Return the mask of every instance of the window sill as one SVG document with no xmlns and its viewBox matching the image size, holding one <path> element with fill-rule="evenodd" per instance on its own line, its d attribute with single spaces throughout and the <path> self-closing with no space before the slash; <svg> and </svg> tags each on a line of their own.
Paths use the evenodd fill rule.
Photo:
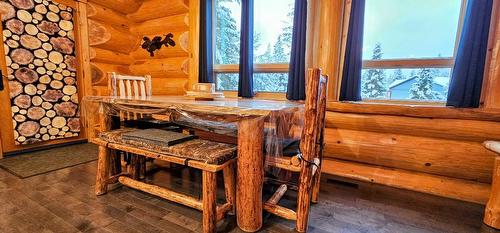
<svg viewBox="0 0 500 233">
<path fill-rule="evenodd" d="M 286 100 L 286 93 L 270 92 L 257 92 L 254 97 L 254 98 L 258 99 L 277 100 Z M 236 91 L 220 91 L 223 92 L 225 97 L 236 98 L 238 97 L 238 92 Z"/>
<path fill-rule="evenodd" d="M 454 119 L 483 120 L 481 121 L 496 121 L 500 122 L 500 110 L 477 108 L 457 108 L 441 105 L 405 103 L 404 104 L 398 103 L 387 103 L 364 101 L 359 102 L 345 101 L 340 102 L 338 101 L 331 101 L 327 103 L 327 111 L 348 113 L 363 114 L 386 115 L 425 118 Z"/>
</svg>

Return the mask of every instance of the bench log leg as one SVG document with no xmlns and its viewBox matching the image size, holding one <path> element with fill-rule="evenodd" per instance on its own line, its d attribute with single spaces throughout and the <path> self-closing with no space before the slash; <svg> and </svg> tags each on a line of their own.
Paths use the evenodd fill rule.
<svg viewBox="0 0 500 233">
<path fill-rule="evenodd" d="M 216 173 L 205 171 L 203 171 L 202 176 L 202 192 L 203 198 L 202 196 L 203 202 L 203 233 L 211 233 L 216 231 L 216 187 Z"/>
</svg>

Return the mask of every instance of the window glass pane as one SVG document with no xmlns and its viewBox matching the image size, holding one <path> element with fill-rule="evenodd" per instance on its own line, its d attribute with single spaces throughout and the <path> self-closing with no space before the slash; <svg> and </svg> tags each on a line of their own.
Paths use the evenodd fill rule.
<svg viewBox="0 0 500 233">
<path fill-rule="evenodd" d="M 219 91 L 238 91 L 239 74 L 237 73 L 216 73 L 216 89 Z"/>
<path fill-rule="evenodd" d="M 259 92 L 286 92 L 287 88 L 288 78 L 288 73 L 255 73 L 254 76 L 254 91 Z"/>
<path fill-rule="evenodd" d="M 294 0 L 275 0 L 271 1 L 267 0 L 255 0 L 254 5 L 254 63 L 289 63 L 290 59 L 293 26 L 294 6 Z"/>
<path fill-rule="evenodd" d="M 445 101 L 447 95 L 450 77 L 451 68 L 423 68 L 421 69 L 364 69 L 362 72 L 362 78 L 361 93 L 363 99 L 377 99 L 400 100 L 423 101 Z"/>
<path fill-rule="evenodd" d="M 364 33 L 363 44 L 363 59 L 384 59 L 452 57 L 453 56 L 462 0 L 366 0 Z M 375 53 L 376 47 L 380 47 L 380 53 Z"/>
<path fill-rule="evenodd" d="M 241 7 L 238 0 L 215 0 L 215 33 L 214 37 L 215 41 L 215 59 L 214 64 L 239 64 L 240 30 L 241 11 Z"/>
</svg>

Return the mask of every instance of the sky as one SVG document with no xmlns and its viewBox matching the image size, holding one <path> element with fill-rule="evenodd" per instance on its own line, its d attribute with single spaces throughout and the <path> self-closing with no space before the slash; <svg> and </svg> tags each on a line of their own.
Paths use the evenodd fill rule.
<svg viewBox="0 0 500 233">
<path fill-rule="evenodd" d="M 440 54 L 443 57 L 449 57 L 453 56 L 461 6 L 461 0 L 366 0 L 363 51 L 363 59 L 370 59 L 373 49 L 376 43 L 381 43 L 384 54 L 383 58 L 389 59 L 394 58 L 421 58 L 436 57 Z"/>
<path fill-rule="evenodd" d="M 268 44 L 274 45 L 277 37 L 286 23 L 287 14 L 293 6 L 294 0 L 254 0 L 254 29 L 255 33 L 259 33 L 261 36 L 261 46 L 257 53 L 260 54 L 265 52 Z M 233 3 L 228 3 L 227 6 L 231 9 L 233 17 L 234 17 L 238 28 L 240 27 L 241 17 L 241 9 L 239 4 Z"/>
</svg>

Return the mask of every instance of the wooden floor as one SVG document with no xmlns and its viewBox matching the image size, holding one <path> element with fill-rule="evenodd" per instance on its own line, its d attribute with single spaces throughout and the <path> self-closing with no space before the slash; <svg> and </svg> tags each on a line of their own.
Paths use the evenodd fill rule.
<svg viewBox="0 0 500 233">
<path fill-rule="evenodd" d="M 25 179 L 20 179 L 0 169 L 0 232 L 124 232 L 201 232 L 201 213 L 197 211 L 124 187 L 117 187 L 106 195 L 98 197 L 93 195 L 94 186 L 95 162 L 73 167 Z M 495 232 L 482 225 L 483 206 L 446 199 L 422 194 L 370 185 L 355 186 L 336 182 L 328 182 L 322 185 L 321 196 L 321 203 L 313 206 L 311 214 L 309 232 L 447 232 Z M 200 187 L 194 182 L 199 180 L 199 173 L 177 168 L 171 175 L 163 171 L 158 172 L 148 178 L 154 182 L 184 190 L 185 192 L 197 195 Z M 262 232 L 293 232 L 293 223 L 273 216 L 265 215 L 265 223 Z M 234 217 L 229 217 L 218 226 L 220 232 L 240 232 L 236 226 Z"/>
</svg>

